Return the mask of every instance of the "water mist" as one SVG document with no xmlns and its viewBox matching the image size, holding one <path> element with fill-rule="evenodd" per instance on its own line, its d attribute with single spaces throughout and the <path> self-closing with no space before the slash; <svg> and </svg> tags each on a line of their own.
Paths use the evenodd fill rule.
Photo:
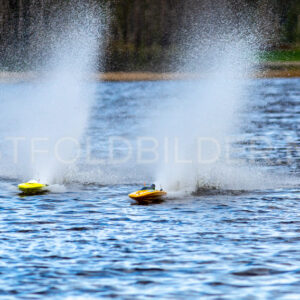
<svg viewBox="0 0 300 300">
<path fill-rule="evenodd" d="M 189 35 L 183 38 L 182 56 L 179 63 L 178 71 L 195 73 L 201 79 L 187 81 L 183 84 L 178 84 L 177 95 L 167 111 L 154 126 L 159 129 L 155 134 L 161 142 L 166 139 L 170 141 L 167 148 L 168 159 L 162 160 L 157 168 L 156 182 L 168 190 L 200 191 L 207 188 L 228 189 L 247 189 L 258 188 L 264 176 L 257 169 L 254 173 L 250 167 L 239 162 L 233 163 L 227 150 L 230 146 L 230 141 L 235 134 L 239 133 L 240 123 L 239 112 L 248 97 L 248 82 L 255 69 L 257 53 L 263 46 L 263 40 L 259 30 L 257 20 L 250 10 L 247 17 L 240 11 L 238 15 L 228 8 L 227 1 L 222 1 L 213 7 L 206 6 L 200 14 L 193 19 L 194 25 L 190 25 Z"/>
<path fill-rule="evenodd" d="M 17 177 L 26 180 L 33 178 L 49 183 L 62 182 L 66 173 L 72 170 L 80 149 L 81 138 L 87 125 L 89 110 L 93 100 L 94 84 L 88 81 L 92 72 L 96 71 L 99 59 L 100 38 L 103 27 L 103 15 L 99 10 L 79 2 L 78 6 L 67 7 L 51 20 L 48 31 L 37 34 L 39 38 L 34 42 L 39 45 L 43 42 L 44 48 L 31 63 L 37 70 L 36 77 L 33 82 L 20 84 L 9 92 L 2 93 L 1 110 L 1 151 L 3 155 L 1 162 L 1 176 Z"/>
</svg>

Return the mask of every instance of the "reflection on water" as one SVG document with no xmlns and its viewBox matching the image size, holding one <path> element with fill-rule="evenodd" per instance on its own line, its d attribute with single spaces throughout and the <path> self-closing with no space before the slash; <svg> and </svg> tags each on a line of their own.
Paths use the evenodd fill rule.
<svg viewBox="0 0 300 300">
<path fill-rule="evenodd" d="M 270 162 L 266 167 L 274 173 L 284 174 L 285 184 L 293 174 L 294 184 L 289 186 L 278 181 L 271 186 L 258 189 L 220 190 L 216 187 L 202 188 L 195 194 L 172 195 L 165 201 L 156 205 L 137 205 L 126 195 L 140 187 L 145 175 L 151 178 L 151 170 L 129 172 L 125 167 L 121 176 L 115 170 L 96 179 L 78 174 L 66 186 L 66 190 L 62 192 L 26 197 L 19 196 L 15 187 L 19 179 L 1 179 L 0 184 L 0 229 L 1 233 L 0 246 L 0 294 L 3 299 L 24 298 L 109 298 L 116 297 L 129 299 L 142 295 L 146 298 L 155 297 L 174 298 L 193 297 L 230 298 L 276 297 L 295 298 L 300 297 L 299 240 L 300 224 L 300 190 L 297 184 L 299 160 L 299 119 L 300 79 L 277 79 L 273 80 L 254 80 L 251 84 L 256 93 L 243 111 L 244 126 L 240 141 L 236 143 L 237 156 L 259 164 L 266 156 Z M 88 133 L 95 148 L 101 149 L 111 134 L 131 138 L 148 127 L 151 121 L 140 114 L 146 105 L 150 109 L 172 98 L 174 82 L 144 82 L 140 83 L 107 83 L 98 90 L 103 99 L 95 104 Z M 272 143 L 266 147 L 267 140 Z M 266 138 L 258 140 L 258 136 Z"/>
</svg>

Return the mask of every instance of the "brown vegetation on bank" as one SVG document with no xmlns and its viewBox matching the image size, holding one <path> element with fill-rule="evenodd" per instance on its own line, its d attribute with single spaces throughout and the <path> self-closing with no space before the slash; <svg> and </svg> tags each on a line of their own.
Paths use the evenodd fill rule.
<svg viewBox="0 0 300 300">
<path fill-rule="evenodd" d="M 100 73 L 92 75 L 92 79 L 100 81 L 105 81 L 120 82 L 125 81 L 129 82 L 138 81 L 149 81 L 172 80 L 192 80 L 194 79 L 205 78 L 205 74 L 185 73 L 171 73 L 173 72 L 166 73 L 144 72 L 108 72 L 106 73 Z M 251 78 L 285 78 L 300 77 L 300 69 L 296 69 L 274 70 L 263 70 L 259 72 L 256 72 L 251 75 Z M 38 78 L 37 74 L 30 72 L 0 72 L 0 82 L 19 82 L 36 80 Z"/>
<path fill-rule="evenodd" d="M 191 80 L 199 78 L 204 78 L 206 74 L 199 74 L 177 73 L 165 73 L 143 72 L 132 72 L 128 73 L 124 72 L 110 72 L 108 73 L 100 74 L 96 76 L 98 80 L 109 81 L 148 81 L 171 80 Z M 251 77 L 256 78 L 283 78 L 296 77 L 300 77 L 300 69 L 298 70 L 269 70 L 261 72 L 254 73 Z"/>
</svg>

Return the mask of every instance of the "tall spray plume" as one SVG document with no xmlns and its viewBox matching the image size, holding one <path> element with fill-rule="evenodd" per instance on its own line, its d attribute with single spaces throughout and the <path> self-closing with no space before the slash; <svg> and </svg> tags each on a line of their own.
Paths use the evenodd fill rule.
<svg viewBox="0 0 300 300">
<path fill-rule="evenodd" d="M 87 125 L 90 108 L 93 100 L 95 84 L 90 81 L 91 73 L 97 70 L 99 61 L 101 61 L 101 47 L 103 43 L 104 15 L 98 7 L 90 5 L 83 1 L 75 1 L 71 4 L 67 2 L 60 10 L 54 10 L 50 16 L 49 24 L 43 27 L 38 22 L 34 28 L 34 40 L 30 40 L 30 48 L 33 52 L 36 44 L 36 51 L 27 56 L 31 59 L 26 62 L 27 68 L 34 71 L 34 81 L 15 85 L 9 90 L 7 86 L 3 90 L 0 106 L 1 114 L 1 151 L 3 155 L 0 166 L 1 176 L 8 176 L 24 179 L 34 178 L 49 183 L 62 182 L 66 173 L 71 171 L 79 150 L 82 136 Z"/>
<path fill-rule="evenodd" d="M 270 18 L 266 17 L 264 25 L 260 17 L 261 10 L 244 4 L 244 1 L 203 1 L 201 5 L 190 14 L 185 25 L 182 30 L 181 57 L 176 61 L 177 71 L 195 74 L 201 79 L 187 81 L 178 85 L 175 97 L 164 115 L 160 117 L 155 126 L 159 130 L 155 134 L 162 143 L 168 141 L 168 146 L 165 150 L 164 159 L 157 168 L 156 182 L 162 184 L 166 189 L 196 191 L 205 188 L 234 189 L 245 189 L 257 187 L 259 180 L 251 171 L 249 167 L 234 164 L 229 161 L 225 150 L 228 146 L 228 142 L 234 135 L 239 133 L 240 123 L 239 113 L 249 95 L 248 83 L 257 63 L 257 54 L 265 45 L 264 35 L 271 36 Z"/>
</svg>

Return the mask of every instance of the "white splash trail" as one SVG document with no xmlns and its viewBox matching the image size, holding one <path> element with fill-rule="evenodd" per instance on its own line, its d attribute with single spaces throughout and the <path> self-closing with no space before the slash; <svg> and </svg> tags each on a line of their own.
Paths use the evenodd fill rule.
<svg viewBox="0 0 300 300">
<path fill-rule="evenodd" d="M 3 117 L 1 120 L 0 129 L 2 141 L 1 151 L 7 158 L 1 160 L 0 168 L 1 176 L 9 176 L 26 180 L 33 178 L 38 179 L 42 182 L 53 183 L 63 183 L 65 173 L 70 171 L 80 148 L 81 138 L 87 125 L 90 109 L 94 96 L 95 85 L 88 80 L 91 73 L 97 69 L 101 44 L 101 35 L 103 28 L 103 15 L 100 11 L 86 5 L 79 5 L 66 8 L 59 17 L 52 20 L 49 33 L 43 37 L 51 41 L 46 59 L 38 69 L 40 78 L 33 82 L 21 85 L 8 94 L 4 93 L 0 106 Z M 14 138 L 19 137 L 17 150 L 13 146 L 13 142 L 7 142 L 5 138 Z M 37 56 L 36 60 L 41 61 Z M 17 161 L 15 155 L 17 151 Z"/>
<path fill-rule="evenodd" d="M 255 23 L 255 19 L 248 18 L 243 22 L 239 23 L 234 20 L 236 16 L 227 11 L 221 14 L 223 19 L 215 18 L 215 10 L 210 10 L 198 17 L 201 21 L 202 15 L 206 22 L 203 26 L 199 25 L 192 28 L 182 55 L 183 64 L 179 64 L 179 71 L 186 71 L 200 73 L 205 79 L 186 82 L 184 89 L 181 84 L 179 90 L 175 92 L 177 96 L 171 104 L 167 112 L 162 113 L 153 125 L 152 133 L 162 144 L 165 137 L 174 142 L 168 149 L 168 159 L 158 161 L 156 176 L 156 183 L 171 191 L 187 191 L 192 192 L 202 187 L 210 187 L 222 189 L 242 190 L 267 188 L 278 184 L 278 179 L 257 167 L 252 167 L 244 163 L 229 163 L 226 157 L 226 140 L 240 132 L 240 123 L 239 112 L 249 97 L 248 81 L 257 63 L 256 59 L 258 50 L 262 47 L 264 42 Z M 187 160 L 179 162 L 177 158 L 179 152 L 181 160 Z M 199 144 L 199 138 L 207 141 Z M 210 157 L 215 157 L 214 161 L 209 162 Z M 176 139 L 177 144 L 173 145 Z M 198 158 L 201 152 L 201 159 Z M 161 153 L 161 157 L 165 156 Z M 206 160 L 202 160 L 203 156 Z"/>
</svg>

